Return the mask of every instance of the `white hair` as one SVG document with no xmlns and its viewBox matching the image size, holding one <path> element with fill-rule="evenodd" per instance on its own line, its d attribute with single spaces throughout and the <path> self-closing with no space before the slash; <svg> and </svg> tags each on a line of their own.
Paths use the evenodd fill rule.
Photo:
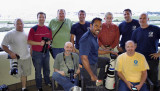
<svg viewBox="0 0 160 91">
<path fill-rule="evenodd" d="M 72 46 L 72 42 L 68 41 L 69 42 L 66 42 L 64 46 L 68 45 L 66 44 L 71 44 Z"/>
<path fill-rule="evenodd" d="M 113 18 L 113 14 L 111 12 L 107 12 L 105 15 L 105 19 L 108 15 L 111 15 Z"/>
<path fill-rule="evenodd" d="M 140 18 L 142 15 L 146 15 L 147 18 L 149 18 L 147 13 L 144 12 L 140 14 Z"/>
<path fill-rule="evenodd" d="M 65 12 L 63 13 L 66 14 L 65 9 L 58 9 L 57 13 L 58 15 L 60 11 L 61 11 Z"/>
</svg>

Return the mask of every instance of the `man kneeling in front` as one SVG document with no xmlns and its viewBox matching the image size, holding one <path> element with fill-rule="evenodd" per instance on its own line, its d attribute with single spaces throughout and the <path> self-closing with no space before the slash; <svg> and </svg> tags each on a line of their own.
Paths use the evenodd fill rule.
<svg viewBox="0 0 160 91">
<path fill-rule="evenodd" d="M 53 79 L 59 83 L 57 84 L 59 84 L 63 87 L 65 91 L 80 91 L 81 88 L 77 86 L 78 84 L 78 79 L 77 75 L 80 73 L 79 62 L 79 57 L 76 53 L 72 53 L 72 51 L 73 47 L 71 42 L 66 42 L 64 46 L 64 48 L 65 52 L 59 53 L 56 57 L 53 68 L 54 68 L 54 72 L 52 76 Z"/>
<path fill-rule="evenodd" d="M 147 75 L 147 71 L 149 68 L 148 63 L 147 63 L 145 58 L 144 55 L 143 55 L 139 53 L 135 52 L 136 46 L 136 44 L 132 41 L 130 40 L 126 42 L 125 46 L 126 52 L 122 54 L 119 57 L 118 55 L 116 66 L 115 70 L 116 68 L 117 73 L 121 80 L 119 82 L 119 86 L 118 91 L 131 91 L 129 90 L 136 91 L 150 91 L 147 88 L 146 84 L 144 82 L 146 81 Z"/>
</svg>

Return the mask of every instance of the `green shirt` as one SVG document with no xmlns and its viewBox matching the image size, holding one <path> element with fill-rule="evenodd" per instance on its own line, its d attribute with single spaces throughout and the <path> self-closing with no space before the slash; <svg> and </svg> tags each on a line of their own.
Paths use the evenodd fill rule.
<svg viewBox="0 0 160 91">
<path fill-rule="evenodd" d="M 56 35 L 55 34 L 56 32 L 59 28 L 63 22 L 64 21 L 60 21 L 56 18 L 57 19 L 52 19 L 49 24 L 49 27 L 52 31 L 52 36 L 55 35 L 55 36 L 52 42 L 52 47 L 55 48 L 63 48 L 65 43 L 68 41 L 70 41 L 70 30 L 71 32 L 72 21 L 69 19 L 65 19 L 65 21 L 63 25 Z"/>
<path fill-rule="evenodd" d="M 60 71 L 64 71 L 64 72 L 68 78 L 70 74 L 68 74 L 68 68 L 69 68 L 70 69 L 74 69 L 75 66 L 75 74 L 79 66 L 79 57 L 76 53 L 72 53 L 73 56 L 73 60 L 72 60 L 71 54 L 70 56 L 65 56 L 65 62 L 64 59 L 63 54 L 64 52 L 61 53 L 57 54 L 56 58 L 54 62 L 53 68 L 58 69 Z M 74 60 L 74 64 L 73 66 L 73 61 Z M 65 63 L 66 60 L 66 65 Z M 67 65 L 68 67 L 67 69 Z"/>
</svg>

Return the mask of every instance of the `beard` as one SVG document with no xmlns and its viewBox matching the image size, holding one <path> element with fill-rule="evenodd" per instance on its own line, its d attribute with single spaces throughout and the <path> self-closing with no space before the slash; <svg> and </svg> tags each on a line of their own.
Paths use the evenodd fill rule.
<svg viewBox="0 0 160 91">
<path fill-rule="evenodd" d="M 98 35 L 100 31 L 99 30 L 95 30 L 94 35 L 97 36 Z"/>
<path fill-rule="evenodd" d="M 97 31 L 91 33 L 95 36 L 98 36 L 99 32 L 100 31 L 95 30 Z"/>
<path fill-rule="evenodd" d="M 71 51 L 67 51 L 69 50 L 65 51 L 65 53 L 69 55 L 70 53 L 71 55 Z"/>
</svg>

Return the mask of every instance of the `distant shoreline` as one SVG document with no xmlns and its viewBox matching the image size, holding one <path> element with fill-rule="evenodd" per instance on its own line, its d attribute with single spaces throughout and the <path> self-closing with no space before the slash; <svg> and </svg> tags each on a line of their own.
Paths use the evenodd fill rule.
<svg viewBox="0 0 160 91">
<path fill-rule="evenodd" d="M 2 27 L 1 29 L 0 27 L 0 32 L 4 32 L 12 30 L 13 28 Z"/>
<path fill-rule="evenodd" d="M 0 32 L 4 32 L 12 30 L 14 27 L 14 23 L 10 21 L 0 21 Z M 24 28 L 30 28 L 37 24 L 39 22 L 35 21 L 24 21 Z M 149 24 L 157 25 L 160 26 L 160 20 L 156 20 L 155 18 L 153 19 L 154 18 L 150 19 Z M 119 19 L 114 19 L 113 22 L 114 23 L 117 25 L 119 25 L 120 22 L 121 24 L 122 20 L 123 22 L 122 17 L 119 17 Z M 48 25 L 49 21 L 47 21 L 46 20 L 45 25 Z M 79 21 L 73 21 L 72 20 L 73 24 Z"/>
</svg>

